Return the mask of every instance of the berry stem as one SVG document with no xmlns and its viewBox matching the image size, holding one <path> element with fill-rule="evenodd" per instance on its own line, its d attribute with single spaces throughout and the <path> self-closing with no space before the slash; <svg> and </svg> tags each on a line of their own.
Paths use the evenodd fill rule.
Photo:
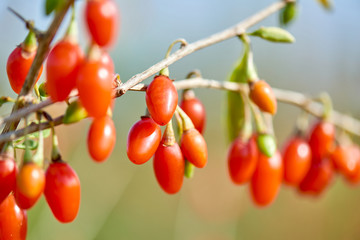
<svg viewBox="0 0 360 240">
<path fill-rule="evenodd" d="M 181 48 L 182 48 L 186 46 L 188 44 L 186 40 L 184 39 L 178 39 L 176 40 L 170 44 L 170 45 L 166 53 L 165 58 L 165 59 L 168 58 L 175 44 L 180 43 L 181 43 L 180 49 Z M 168 67 L 161 69 L 159 73 L 160 75 L 169 76 L 169 71 Z"/>
<path fill-rule="evenodd" d="M 174 145 L 176 141 L 172 124 L 172 120 L 170 120 L 168 124 L 166 126 L 165 132 L 164 132 L 162 140 L 162 144 L 164 144 L 166 146 L 170 146 Z"/>
</svg>

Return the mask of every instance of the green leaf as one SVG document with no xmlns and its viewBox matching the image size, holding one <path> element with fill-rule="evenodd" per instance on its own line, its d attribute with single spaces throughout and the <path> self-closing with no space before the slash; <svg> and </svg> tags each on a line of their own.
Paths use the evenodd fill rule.
<svg viewBox="0 0 360 240">
<path fill-rule="evenodd" d="M 333 9 L 333 5 L 331 0 L 317 0 L 318 3 L 327 10 L 331 10 Z"/>
<path fill-rule="evenodd" d="M 257 144 L 259 149 L 262 153 L 268 157 L 272 157 L 275 153 L 277 149 L 276 142 L 274 136 L 269 134 L 260 134 L 257 139 Z"/>
<path fill-rule="evenodd" d="M 26 143 L 27 143 L 30 150 L 35 150 L 37 148 L 38 144 L 38 142 L 37 141 L 32 139 L 29 139 L 19 144 L 16 144 L 14 147 L 18 149 L 25 149 Z"/>
<path fill-rule="evenodd" d="M 64 5 L 65 1 L 63 0 L 46 0 L 45 5 L 45 13 L 47 16 L 51 14 L 54 11 L 59 9 Z"/>
<path fill-rule="evenodd" d="M 295 39 L 293 35 L 292 35 L 287 31 L 283 29 L 276 27 L 261 27 L 261 28 L 248 35 L 259 37 L 268 41 L 274 42 L 291 43 L 295 41 Z"/>
<path fill-rule="evenodd" d="M 240 131 L 243 124 L 244 118 L 244 103 L 240 93 L 232 92 L 228 91 L 226 98 L 226 124 L 228 136 L 229 141 L 232 142 L 238 135 Z M 244 83 L 248 82 L 247 81 L 247 63 L 249 52 L 249 45 L 244 44 L 245 49 L 243 54 L 236 65 L 228 79 L 229 82 Z"/>
<path fill-rule="evenodd" d="M 86 111 L 82 106 L 79 101 L 73 101 L 67 108 L 63 119 L 63 123 L 65 124 L 69 124 L 77 122 L 87 117 L 88 115 Z"/>
<path fill-rule="evenodd" d="M 285 7 L 281 10 L 280 15 L 280 24 L 284 26 L 288 25 L 288 24 L 294 20 L 297 14 L 297 7 L 296 2 L 288 2 Z"/>
</svg>

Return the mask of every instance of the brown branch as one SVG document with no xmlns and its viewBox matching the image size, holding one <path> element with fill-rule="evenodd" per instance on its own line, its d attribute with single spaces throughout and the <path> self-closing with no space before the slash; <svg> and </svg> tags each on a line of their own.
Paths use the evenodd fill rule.
<svg viewBox="0 0 360 240">
<path fill-rule="evenodd" d="M 154 65 L 149 68 L 141 73 L 135 75 L 127 81 L 122 85 L 116 89 L 116 96 L 120 96 L 124 94 L 127 90 L 141 82 L 160 71 L 162 69 L 167 67 L 175 62 L 192 53 L 203 48 L 207 47 L 242 34 L 245 33 L 246 29 L 254 25 L 282 8 L 286 5 L 286 1 L 280 1 L 273 4 L 243 21 L 234 26 L 227 29 L 221 32 L 215 34 L 211 36 L 197 41 L 193 43 L 189 44 L 172 54 L 170 56 Z"/>
<path fill-rule="evenodd" d="M 296 106 L 317 117 L 321 117 L 323 113 L 323 105 L 311 99 L 314 99 L 301 93 L 293 91 L 273 88 L 274 93 L 278 101 Z M 178 90 L 184 89 L 197 88 L 206 88 L 220 90 L 248 93 L 248 85 L 229 82 L 197 78 L 190 78 L 192 79 L 180 80 L 173 83 Z M 360 121 L 349 116 L 334 110 L 329 120 L 331 122 L 338 127 L 354 135 L 360 136 Z M 26 133 L 25 128 L 19 130 L 0 135 L 0 143 L 12 140 L 22 136 Z M 143 84 L 139 84 L 128 90 L 135 91 L 146 91 L 147 85 Z M 28 126 L 28 133 L 36 132 L 39 129 L 37 125 Z M 54 120 L 56 126 L 62 124 L 63 115 Z M 47 122 L 41 125 L 42 129 L 50 128 L 50 124 Z"/>
<path fill-rule="evenodd" d="M 167 67 L 182 58 L 196 51 L 214 44 L 231 38 L 244 33 L 246 29 L 257 23 L 279 10 L 285 6 L 287 1 L 280 1 L 273 4 L 243 21 L 234 26 L 223 31 L 183 47 L 179 50 L 172 54 L 167 58 L 159 62 L 143 72 L 135 75 L 126 82 L 117 88 L 114 95 L 118 97 L 124 94 L 128 90 L 133 87 L 137 84 L 142 81 L 166 67 Z M 15 112 L 13 108 L 12 114 L 8 117 L 0 120 L 0 124 L 6 123 L 10 123 L 19 119 L 33 112 L 40 110 L 43 106 L 33 105 L 27 110 Z M 8 131 L 8 124 L 4 129 L 3 133 Z M 49 102 L 45 103 L 47 104 L 41 103 L 47 106 L 52 104 Z M 56 17 L 53 22 L 56 22 Z M 51 30 L 51 25 L 48 31 Z M 24 19 L 25 23 L 27 21 Z M 40 44 L 39 49 L 40 51 Z"/>
<path fill-rule="evenodd" d="M 34 86 L 40 69 L 46 57 L 49 50 L 50 45 L 65 15 L 72 4 L 75 0 L 68 0 L 63 6 L 61 10 L 57 11 L 55 16 L 47 31 L 43 35 L 39 44 L 35 58 L 25 80 L 24 84 L 20 93 L 18 99 L 31 93 Z M 16 129 L 19 123 L 19 120 L 15 120 L 13 121 L 9 121 L 5 126 L 2 132 L 2 134 L 6 133 L 15 129 Z M 21 101 L 17 101 L 13 107 L 12 113 L 25 106 L 19 103 Z M 0 144 L 0 149 L 3 149 L 3 143 Z"/>
</svg>

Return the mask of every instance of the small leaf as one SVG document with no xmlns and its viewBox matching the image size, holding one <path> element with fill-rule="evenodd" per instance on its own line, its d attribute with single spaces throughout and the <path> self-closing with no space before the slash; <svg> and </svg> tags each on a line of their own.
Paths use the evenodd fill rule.
<svg viewBox="0 0 360 240">
<path fill-rule="evenodd" d="M 39 92 L 41 97 L 48 97 L 48 94 L 46 90 L 45 83 L 46 82 L 44 82 L 40 84 L 38 88 Z"/>
<path fill-rule="evenodd" d="M 275 139 L 273 135 L 267 134 L 260 134 L 257 138 L 257 143 L 258 147 L 261 152 L 262 153 L 268 157 L 272 157 L 275 153 L 277 148 Z"/>
<path fill-rule="evenodd" d="M 61 0 L 46 0 L 45 5 L 45 13 L 47 16 L 51 14 L 54 11 L 59 9 L 64 5 L 65 1 Z"/>
<path fill-rule="evenodd" d="M 185 160 L 185 169 L 184 173 L 185 177 L 190 179 L 191 178 L 194 176 L 195 168 L 195 166 L 187 160 Z"/>
<path fill-rule="evenodd" d="M 281 10 L 280 15 L 280 24 L 285 26 L 287 25 L 294 20 L 297 14 L 297 7 L 296 2 L 288 2 L 285 7 Z"/>
<path fill-rule="evenodd" d="M 63 119 L 63 123 L 65 124 L 69 124 L 77 122 L 87 117 L 88 115 L 86 111 L 82 106 L 79 101 L 73 101 L 67 108 Z"/>
<path fill-rule="evenodd" d="M 227 91 L 226 102 L 227 107 L 226 112 L 226 125 L 228 134 L 228 138 L 231 143 L 238 135 L 243 124 L 244 118 L 244 103 L 242 98 L 239 93 Z M 228 82 L 244 83 L 248 82 L 247 81 L 247 63 L 249 51 L 249 45 L 244 44 L 245 49 L 243 54 L 236 65 L 229 77 Z"/>
<path fill-rule="evenodd" d="M 333 5 L 331 0 L 317 0 L 320 4 L 321 5 L 327 10 L 331 10 L 333 9 Z"/>
<path fill-rule="evenodd" d="M 15 144 L 15 148 L 20 149 L 25 149 L 26 145 L 26 143 L 27 143 L 30 150 L 34 150 L 36 149 L 38 145 L 37 141 L 32 139 L 28 139 L 28 140 L 16 145 Z"/>
<path fill-rule="evenodd" d="M 257 36 L 263 39 L 274 42 L 291 43 L 295 41 L 295 39 L 293 35 L 292 35 L 287 31 L 283 29 L 276 27 L 261 27 L 261 28 L 248 35 Z"/>
</svg>

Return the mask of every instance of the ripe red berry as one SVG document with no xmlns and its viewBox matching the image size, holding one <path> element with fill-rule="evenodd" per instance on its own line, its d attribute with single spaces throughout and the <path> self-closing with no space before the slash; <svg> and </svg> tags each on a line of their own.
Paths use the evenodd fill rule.
<svg viewBox="0 0 360 240">
<path fill-rule="evenodd" d="M 181 188 L 183 183 L 185 163 L 183 156 L 181 152 L 180 148 L 177 143 L 169 146 L 164 145 L 164 141 L 161 142 L 155 154 L 154 159 L 153 165 L 156 178 L 159 184 L 163 190 L 169 194 L 173 194 L 178 192 Z"/>
<path fill-rule="evenodd" d="M 329 122 L 323 121 L 318 121 L 314 126 L 310 133 L 309 139 L 309 143 L 314 161 L 317 161 L 327 156 L 330 152 L 333 146 L 335 137 L 335 128 L 333 124 Z"/>
<path fill-rule="evenodd" d="M 36 51 L 28 52 L 23 49 L 20 44 L 20 46 L 16 47 L 8 57 L 6 69 L 10 84 L 12 88 L 15 93 L 19 94 L 22 88 L 25 81 L 25 79 L 29 71 L 36 54 Z M 36 81 L 37 82 L 41 75 L 43 68 L 41 65 Z"/>
<path fill-rule="evenodd" d="M 54 215 L 60 222 L 65 223 L 72 222 L 76 217 L 78 213 L 80 205 L 80 182 L 78 177 L 76 173 L 67 163 L 63 162 L 56 162 L 50 164 L 46 172 L 46 183 L 44 193 L 47 202 Z"/>
<path fill-rule="evenodd" d="M 119 15 L 118 10 L 116 4 L 113 0 L 87 0 L 85 8 L 85 18 L 87 25 L 89 31 L 94 42 L 98 45 L 102 47 L 106 47 L 114 44 L 118 31 L 118 25 Z"/>
<path fill-rule="evenodd" d="M 258 162 L 256 169 L 251 180 L 251 194 L 254 202 L 259 206 L 266 206 L 272 203 L 276 197 L 280 188 L 283 176 L 283 165 L 281 155 L 277 150 L 276 152 L 272 157 L 268 157 L 261 153 L 259 153 Z"/>
<path fill-rule="evenodd" d="M 112 98 L 113 76 L 113 72 L 110 72 L 108 67 L 104 65 L 98 60 L 85 60 L 80 66 L 77 76 L 77 80 L 76 84 L 79 92 L 79 98 L 83 106 L 86 110 L 90 116 L 97 118 L 104 117 L 106 114 L 111 103 Z"/>
<path fill-rule="evenodd" d="M 26 209 L 31 208 L 37 201 L 40 197 L 44 190 L 45 184 L 45 178 L 44 171 L 36 163 L 31 162 L 29 163 L 25 163 L 21 168 L 17 176 L 16 181 L 15 197 L 18 204 L 21 208 Z"/>
<path fill-rule="evenodd" d="M 207 149 L 207 145 L 203 137 L 199 132 L 199 131 L 194 128 L 190 128 L 192 129 L 187 130 L 183 133 L 181 138 L 180 143 L 181 150 L 185 158 L 186 159 L 194 165 L 199 168 L 202 168 L 206 166 L 207 162 L 208 154 Z"/>
<path fill-rule="evenodd" d="M 346 180 L 351 184 L 356 185 L 360 182 L 360 150 L 359 146 L 355 145 L 353 145 L 350 147 L 351 155 L 352 158 L 355 162 L 355 166 L 353 171 L 351 171 L 351 175 L 345 175 Z"/>
<path fill-rule="evenodd" d="M 163 126 L 168 123 L 171 119 L 175 111 L 178 101 L 178 95 L 175 87 L 171 80 L 167 76 L 159 75 L 154 78 L 154 79 L 149 85 L 146 91 L 146 101 L 147 107 L 151 116 L 156 123 Z"/>
<path fill-rule="evenodd" d="M 359 157 L 354 154 L 353 150 L 353 146 L 344 146 L 338 145 L 335 149 L 331 154 L 331 159 L 334 165 L 334 168 L 338 171 L 345 176 L 351 177 L 356 172 L 357 162 L 359 161 Z"/>
<path fill-rule="evenodd" d="M 114 147 L 116 140 L 116 130 L 114 124 L 112 120 L 109 116 L 105 116 L 105 117 L 94 119 L 90 127 L 87 140 L 88 150 L 92 158 L 97 162 L 102 162 L 106 160 L 110 155 Z"/>
<path fill-rule="evenodd" d="M 189 90 L 184 92 L 182 101 L 180 104 L 180 106 L 183 110 L 190 118 L 193 123 L 195 128 L 202 134 L 203 133 L 206 121 L 206 115 L 205 108 L 201 101 L 197 98 L 194 95 L 193 91 Z"/>
<path fill-rule="evenodd" d="M 160 143 L 161 139 L 161 130 L 159 126 L 150 117 L 144 116 L 137 122 L 133 125 L 129 132 L 127 142 L 127 156 L 133 163 L 138 164 L 142 164 L 146 162 L 153 156 L 157 149 Z"/>
<path fill-rule="evenodd" d="M 6 155 L 0 155 L 0 204 L 6 198 L 7 198 L 10 193 L 10 192 L 14 190 L 16 185 L 16 181 L 17 167 L 15 162 L 13 158 L 9 157 Z"/>
<path fill-rule="evenodd" d="M 74 89 L 76 85 L 77 73 L 80 65 L 83 60 L 84 55 L 80 47 L 77 43 L 74 43 L 67 39 L 63 39 L 54 46 L 49 55 L 47 60 L 46 69 L 47 80 L 46 85 L 46 90 L 49 95 L 54 102 L 59 101 L 63 101 L 69 96 L 70 92 Z"/>
<path fill-rule="evenodd" d="M 25 240 L 27 233 L 27 215 L 26 210 L 19 208 L 16 204 L 13 194 L 10 194 L 0 205 L 0 240 Z"/>
<path fill-rule="evenodd" d="M 299 187 L 300 192 L 313 195 L 318 195 L 323 192 L 330 183 L 333 177 L 333 166 L 329 158 L 325 157 L 319 161 L 312 161 L 312 163 L 310 169 L 300 184 Z"/>
<path fill-rule="evenodd" d="M 284 170 L 284 182 L 290 185 L 297 186 L 303 179 L 309 170 L 311 165 L 311 152 L 309 144 L 301 138 L 296 136 L 289 140 L 289 141 L 285 147 L 283 152 Z"/>
<path fill-rule="evenodd" d="M 248 141 L 244 141 L 241 137 L 237 137 L 234 141 L 230 147 L 228 154 L 228 168 L 232 181 L 236 184 L 242 184 L 248 182 L 252 177 L 257 165 L 258 157 L 258 151 L 255 138 L 251 137 Z"/>
<path fill-rule="evenodd" d="M 277 109 L 277 102 L 274 94 L 269 84 L 263 80 L 259 80 L 251 84 L 250 89 L 250 98 L 262 111 L 267 112 L 273 115 L 276 113 Z"/>
</svg>

